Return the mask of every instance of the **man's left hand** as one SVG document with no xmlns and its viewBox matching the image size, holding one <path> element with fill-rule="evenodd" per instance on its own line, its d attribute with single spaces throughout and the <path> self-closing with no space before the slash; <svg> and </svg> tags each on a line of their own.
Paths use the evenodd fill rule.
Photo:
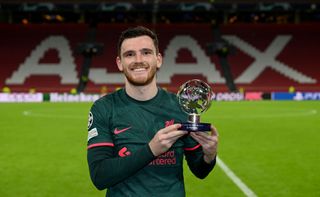
<svg viewBox="0 0 320 197">
<path fill-rule="evenodd" d="M 204 161 L 207 163 L 211 163 L 215 158 L 217 153 L 218 139 L 218 133 L 216 128 L 212 126 L 211 127 L 211 134 L 206 132 L 190 132 L 190 134 L 202 147 L 204 154 Z"/>
</svg>

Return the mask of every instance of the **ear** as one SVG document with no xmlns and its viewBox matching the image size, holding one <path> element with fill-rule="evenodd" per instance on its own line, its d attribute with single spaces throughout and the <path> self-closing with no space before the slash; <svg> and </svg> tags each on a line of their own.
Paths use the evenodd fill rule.
<svg viewBox="0 0 320 197">
<path fill-rule="evenodd" d="M 122 73 L 123 69 L 123 68 L 120 57 L 118 55 L 116 59 L 116 63 L 118 67 L 118 68 Z"/>
<path fill-rule="evenodd" d="M 157 55 L 157 67 L 159 70 L 162 64 L 162 56 L 159 52 Z"/>
</svg>

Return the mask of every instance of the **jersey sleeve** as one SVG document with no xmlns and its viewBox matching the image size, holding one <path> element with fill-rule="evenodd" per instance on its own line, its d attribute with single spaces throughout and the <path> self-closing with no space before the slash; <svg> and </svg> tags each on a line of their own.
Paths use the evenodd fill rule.
<svg viewBox="0 0 320 197">
<path fill-rule="evenodd" d="M 89 166 L 90 174 L 92 181 L 97 188 L 101 190 L 108 188 L 126 179 L 136 173 L 141 169 L 150 163 L 155 157 L 152 153 L 150 147 L 146 144 L 140 148 L 135 152 L 131 155 L 126 157 L 113 157 L 113 147 L 99 147 L 88 149 L 87 154 L 87 158 Z"/>
<path fill-rule="evenodd" d="M 109 107 L 107 102 L 102 102 L 102 100 L 97 100 L 92 106 L 89 113 L 88 126 L 88 139 L 87 148 L 89 149 L 94 147 L 107 146 L 112 147 L 114 146 L 110 129 L 110 117 L 112 108 L 111 105 Z"/>
<path fill-rule="evenodd" d="M 202 146 L 197 142 L 190 136 L 188 135 L 187 137 L 183 139 L 185 144 L 184 147 L 185 159 L 186 157 L 187 163 L 189 168 L 195 176 L 201 179 L 205 178 L 212 170 L 214 167 L 216 162 L 216 158 L 209 164 L 207 164 L 204 160 L 204 154 L 202 150 Z"/>
<path fill-rule="evenodd" d="M 200 148 L 201 145 L 190 136 L 188 135 L 183 139 L 184 145 L 184 151 L 193 151 L 199 148 Z"/>
<path fill-rule="evenodd" d="M 200 147 L 192 151 L 185 151 L 185 155 L 187 162 L 189 168 L 195 176 L 201 179 L 203 179 L 211 172 L 214 167 L 216 163 L 216 158 L 209 164 L 204 161 L 204 154 L 202 150 L 202 149 L 201 145 Z"/>
</svg>

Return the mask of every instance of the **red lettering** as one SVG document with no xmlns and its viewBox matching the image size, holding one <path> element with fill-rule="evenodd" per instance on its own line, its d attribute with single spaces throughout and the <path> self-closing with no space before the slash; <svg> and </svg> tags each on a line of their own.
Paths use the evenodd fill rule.
<svg viewBox="0 0 320 197">
<path fill-rule="evenodd" d="M 165 127 L 167 127 L 174 124 L 174 120 L 173 119 L 169 121 L 166 121 L 165 123 Z"/>
<path fill-rule="evenodd" d="M 172 165 L 176 164 L 176 159 L 174 150 L 170 151 L 169 151 L 157 157 L 156 159 L 149 163 L 149 165 Z"/>
</svg>

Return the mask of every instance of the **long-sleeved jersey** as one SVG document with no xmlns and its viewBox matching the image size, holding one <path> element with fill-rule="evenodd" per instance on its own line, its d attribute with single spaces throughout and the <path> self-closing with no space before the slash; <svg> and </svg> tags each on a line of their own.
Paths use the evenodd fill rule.
<svg viewBox="0 0 320 197">
<path fill-rule="evenodd" d="M 181 111 L 175 95 L 159 88 L 156 96 L 150 100 L 146 101 L 139 101 L 134 99 L 127 95 L 124 88 L 101 98 L 94 103 L 89 113 L 88 130 L 88 152 L 87 156 L 91 178 L 95 186 L 99 189 L 103 189 L 107 188 L 107 196 L 163 196 L 168 197 L 172 196 L 176 197 L 185 196 L 183 172 L 183 162 L 184 154 L 191 171 L 199 178 L 205 178 L 215 165 L 215 160 L 210 164 L 204 163 L 202 149 L 200 145 L 188 135 L 180 138 L 173 145 L 167 152 L 157 157 L 153 155 L 148 144 L 157 132 L 161 129 L 172 124 L 187 121 L 187 114 Z"/>
</svg>

